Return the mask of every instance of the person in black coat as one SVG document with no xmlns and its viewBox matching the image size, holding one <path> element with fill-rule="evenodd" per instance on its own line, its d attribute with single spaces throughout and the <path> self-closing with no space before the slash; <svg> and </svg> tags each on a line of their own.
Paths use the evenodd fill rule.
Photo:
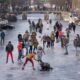
<svg viewBox="0 0 80 80">
<path fill-rule="evenodd" d="M 56 42 L 58 42 L 59 32 L 60 31 L 56 31 L 56 36 L 55 34 L 56 40 Z"/>
<path fill-rule="evenodd" d="M 14 63 L 13 56 L 12 52 L 14 48 L 10 40 L 6 46 L 7 57 L 6 58 L 6 63 L 8 63 L 8 58 L 10 54 L 12 61 L 12 63 Z"/>
</svg>

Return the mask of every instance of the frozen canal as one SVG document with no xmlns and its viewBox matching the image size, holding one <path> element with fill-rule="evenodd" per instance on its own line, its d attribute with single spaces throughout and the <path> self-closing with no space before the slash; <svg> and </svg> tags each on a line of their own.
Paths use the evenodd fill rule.
<svg viewBox="0 0 80 80">
<path fill-rule="evenodd" d="M 0 80 L 80 80 L 80 56 L 76 56 L 76 52 L 74 47 L 73 44 L 73 40 L 76 34 L 79 33 L 80 33 L 80 26 L 77 26 L 76 33 L 72 32 L 71 31 L 70 38 L 71 36 L 70 40 L 69 47 L 68 46 L 69 55 L 64 55 L 65 51 L 65 50 L 60 47 L 60 43 L 56 43 L 55 41 L 55 44 L 54 49 L 45 49 L 46 55 L 43 56 L 43 60 L 46 62 L 49 62 L 54 69 L 51 71 L 47 72 L 43 72 L 39 71 L 39 65 L 35 60 L 35 66 L 36 70 L 34 71 L 33 72 L 31 64 L 27 64 L 24 71 L 22 71 L 22 65 L 18 65 L 17 60 L 18 53 L 17 50 L 17 35 L 20 33 L 24 34 L 25 30 L 29 30 L 29 25 L 27 21 L 26 20 L 24 21 L 19 20 L 18 22 L 12 24 L 15 25 L 15 29 L 11 31 L 6 32 L 6 38 L 5 45 L 1 47 L 0 45 Z M 14 57 L 14 59 L 15 63 L 13 64 L 12 64 L 10 59 L 8 64 L 6 64 L 6 56 L 5 47 L 8 42 L 9 41 L 11 40 L 14 45 L 15 48 L 13 53 Z M 43 19 L 44 26 L 43 33 L 44 34 L 50 34 L 50 32 L 51 32 L 53 28 L 48 25 Z M 61 22 L 63 25 L 63 32 L 65 29 L 68 25 L 68 23 L 61 21 Z M 43 36 L 38 33 L 37 32 L 37 37 L 39 41 L 40 44 L 42 44 L 41 40 L 40 40 L 39 36 Z M 78 54 L 80 54 L 80 49 L 78 49 Z M 53 25 L 55 24 L 55 20 L 53 20 Z M 35 22 L 38 20 L 34 20 Z M 49 27 L 49 29 L 48 31 L 47 29 Z M 36 16 L 35 17 L 36 19 Z M 24 59 L 23 60 L 24 62 Z"/>
</svg>

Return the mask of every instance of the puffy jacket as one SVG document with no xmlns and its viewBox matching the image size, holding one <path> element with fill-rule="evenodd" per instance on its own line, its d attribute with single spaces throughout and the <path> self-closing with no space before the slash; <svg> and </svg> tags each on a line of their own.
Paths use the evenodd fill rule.
<svg viewBox="0 0 80 80">
<path fill-rule="evenodd" d="M 22 47 L 22 42 L 18 42 L 17 48 L 19 49 L 17 50 L 22 50 L 23 46 Z"/>
<path fill-rule="evenodd" d="M 12 52 L 14 48 L 12 44 L 8 44 L 6 47 L 6 51 L 8 52 Z"/>
<path fill-rule="evenodd" d="M 60 30 L 58 33 L 59 36 L 62 36 L 62 32 Z"/>
<path fill-rule="evenodd" d="M 50 37 L 52 38 L 50 39 L 55 41 L 55 37 L 53 33 L 52 32 Z"/>
<path fill-rule="evenodd" d="M 33 43 L 34 47 L 37 47 L 39 43 L 38 42 L 36 38 L 35 41 Z"/>
<path fill-rule="evenodd" d="M 28 40 L 29 36 L 28 32 L 27 34 L 26 32 L 23 36 L 23 38 L 26 42 Z"/>
<path fill-rule="evenodd" d="M 1 32 L 1 38 L 4 38 L 5 37 L 5 33 L 3 32 Z"/>
</svg>

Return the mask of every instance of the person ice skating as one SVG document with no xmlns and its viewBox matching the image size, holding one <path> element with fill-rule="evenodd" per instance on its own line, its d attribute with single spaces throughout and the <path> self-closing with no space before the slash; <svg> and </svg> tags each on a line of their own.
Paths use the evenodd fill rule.
<svg viewBox="0 0 80 80">
<path fill-rule="evenodd" d="M 76 36 L 77 41 L 78 40 L 80 40 L 80 35 L 78 33 Z"/>
<path fill-rule="evenodd" d="M 58 40 L 60 43 L 62 35 L 63 34 L 62 31 L 58 31 Z"/>
<path fill-rule="evenodd" d="M 47 36 L 47 48 L 50 48 L 51 47 L 50 42 L 51 44 L 51 40 L 50 36 Z"/>
<path fill-rule="evenodd" d="M 23 36 L 23 38 L 24 42 L 28 41 L 29 37 L 29 33 L 30 32 L 26 31 Z"/>
<path fill-rule="evenodd" d="M 37 53 L 38 61 L 42 62 L 42 57 L 44 53 L 45 55 L 45 53 L 42 47 L 40 45 L 37 50 Z"/>
<path fill-rule="evenodd" d="M 75 34 L 76 27 L 75 23 L 72 23 L 72 27 Z"/>
<path fill-rule="evenodd" d="M 29 53 L 31 51 L 32 53 L 33 49 L 33 43 L 31 38 L 29 41 Z"/>
<path fill-rule="evenodd" d="M 33 31 L 36 31 L 36 25 L 34 21 L 32 21 L 32 27 Z"/>
<path fill-rule="evenodd" d="M 36 53 L 31 51 L 30 52 L 27 56 L 22 68 L 23 71 L 28 61 L 30 61 L 32 65 L 33 69 L 34 70 L 35 70 L 34 65 L 33 59 L 36 60 L 35 57 Z"/>
<path fill-rule="evenodd" d="M 37 39 L 36 38 L 33 42 L 34 51 L 37 50 L 38 44 L 39 44 Z"/>
<path fill-rule="evenodd" d="M 58 38 L 59 40 L 59 31 L 56 31 L 56 36 L 55 34 L 56 40 L 57 44 L 59 42 Z"/>
<path fill-rule="evenodd" d="M 26 41 L 24 44 L 24 48 L 26 49 L 26 56 L 28 54 L 29 42 L 30 41 Z"/>
<path fill-rule="evenodd" d="M 54 32 L 51 32 L 51 37 L 50 35 L 51 39 L 51 47 L 53 48 L 54 47 L 54 43 L 55 39 Z"/>
<path fill-rule="evenodd" d="M 49 23 L 52 24 L 52 19 L 51 20 L 50 18 Z"/>
<path fill-rule="evenodd" d="M 73 22 L 72 21 L 69 25 L 69 29 L 74 31 L 75 34 L 76 26 L 74 22 Z"/>
<path fill-rule="evenodd" d="M 47 41 L 47 39 L 46 35 L 43 35 L 42 39 L 40 40 L 43 41 L 43 50 L 45 47 L 45 45 Z"/>
<path fill-rule="evenodd" d="M 22 55 L 22 51 L 23 47 L 22 46 L 22 42 L 19 41 L 17 46 L 18 50 L 18 63 L 20 61 L 21 62 Z"/>
<path fill-rule="evenodd" d="M 32 23 L 30 19 L 28 20 L 29 26 L 30 34 L 32 31 Z"/>
<path fill-rule="evenodd" d="M 68 27 L 66 30 L 67 37 L 69 40 L 70 36 L 70 31 Z"/>
<path fill-rule="evenodd" d="M 64 44 L 65 51 L 66 49 L 65 55 L 68 55 L 68 43 L 69 43 L 68 39 L 64 34 L 63 46 Z"/>
<path fill-rule="evenodd" d="M 22 34 L 19 33 L 18 36 L 18 41 L 23 41 Z"/>
<path fill-rule="evenodd" d="M 1 32 L 1 45 L 3 45 L 5 41 L 5 34 L 2 30 Z"/>
<path fill-rule="evenodd" d="M 8 58 L 10 54 L 12 61 L 12 63 L 14 63 L 13 56 L 12 52 L 14 48 L 11 42 L 12 41 L 9 41 L 6 47 L 7 56 L 6 61 L 7 64 L 8 62 Z"/>
<path fill-rule="evenodd" d="M 36 32 L 38 31 L 40 31 L 38 32 L 42 34 L 43 26 L 42 19 L 39 19 L 37 24 L 36 25 Z"/>
</svg>

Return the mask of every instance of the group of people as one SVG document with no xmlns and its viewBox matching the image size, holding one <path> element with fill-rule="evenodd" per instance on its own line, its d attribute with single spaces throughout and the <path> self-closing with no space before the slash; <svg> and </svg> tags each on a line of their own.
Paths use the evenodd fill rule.
<svg viewBox="0 0 80 80">
<path fill-rule="evenodd" d="M 28 31 L 24 31 L 26 32 L 22 35 L 23 34 L 18 34 L 18 42 L 17 46 L 18 54 L 18 63 L 21 64 L 22 63 L 22 59 L 26 57 L 26 59 L 23 65 L 22 69 L 24 69 L 24 68 L 28 61 L 30 61 L 32 63 L 33 71 L 35 68 L 34 67 L 34 63 L 32 59 L 33 57 L 36 61 L 41 62 L 42 62 L 42 58 L 43 52 L 45 55 L 45 53 L 42 47 L 37 45 L 39 45 L 37 38 L 36 39 L 36 34 L 37 36 L 36 32 L 32 32 L 32 33 L 30 36 Z M 12 51 L 14 50 L 14 47 L 12 43 L 11 42 L 10 40 L 8 44 L 6 47 L 7 56 L 6 59 L 6 63 L 8 63 L 8 58 L 10 54 L 12 61 L 12 63 L 14 63 Z M 24 48 L 26 50 L 26 54 L 23 53 Z M 38 56 L 36 60 L 35 58 L 35 54 L 36 55 Z"/>
<path fill-rule="evenodd" d="M 17 51 L 18 49 L 18 62 L 21 63 L 23 58 L 27 57 L 26 58 L 26 59 L 24 63 L 23 64 L 22 70 L 24 70 L 25 66 L 29 60 L 31 62 L 33 69 L 34 70 L 35 70 L 34 65 L 33 59 L 39 62 L 43 62 L 42 59 L 43 54 L 45 54 L 44 47 L 45 49 L 45 45 L 48 49 L 49 48 L 51 47 L 53 50 L 54 46 L 54 44 L 55 40 L 58 44 L 58 42 L 61 42 L 61 47 L 64 47 L 65 45 L 67 51 L 67 45 L 69 43 L 69 39 L 70 31 L 71 29 L 69 24 L 69 28 L 66 29 L 66 37 L 62 31 L 63 27 L 62 24 L 57 21 L 54 26 L 53 29 L 53 30 L 50 35 L 43 35 L 43 38 L 42 36 L 41 41 L 43 41 L 43 47 L 38 45 L 40 44 L 39 43 L 36 37 L 37 35 L 37 31 L 40 33 L 42 33 L 43 28 L 43 24 L 41 19 L 39 19 L 37 24 L 35 25 L 34 21 L 30 22 L 32 21 L 28 20 L 30 27 L 30 34 L 29 31 L 26 30 L 24 34 L 23 35 L 19 33 L 17 39 L 18 37 Z M 6 45 L 6 50 L 7 54 L 6 63 L 8 63 L 8 58 L 10 54 L 12 61 L 13 64 L 14 62 L 12 52 L 14 49 L 14 47 L 12 43 L 11 42 L 10 40 L 7 46 Z M 23 53 L 24 48 L 26 50 L 26 54 Z M 52 23 L 51 19 L 49 23 L 51 24 Z M 35 55 L 37 55 L 37 59 L 36 60 Z M 67 54 L 69 52 L 66 52 L 66 53 Z M 75 30 L 74 31 L 75 33 Z"/>
<path fill-rule="evenodd" d="M 76 26 L 74 22 L 70 22 L 72 23 L 69 23 L 69 28 L 68 26 L 69 29 L 74 31 L 75 33 L 76 27 Z"/>
<path fill-rule="evenodd" d="M 28 20 L 28 22 L 30 26 L 30 33 L 34 31 L 37 32 L 38 32 L 42 34 L 43 26 L 42 19 L 39 19 L 37 23 L 37 25 L 33 20 L 31 23 L 31 20 Z"/>
</svg>

